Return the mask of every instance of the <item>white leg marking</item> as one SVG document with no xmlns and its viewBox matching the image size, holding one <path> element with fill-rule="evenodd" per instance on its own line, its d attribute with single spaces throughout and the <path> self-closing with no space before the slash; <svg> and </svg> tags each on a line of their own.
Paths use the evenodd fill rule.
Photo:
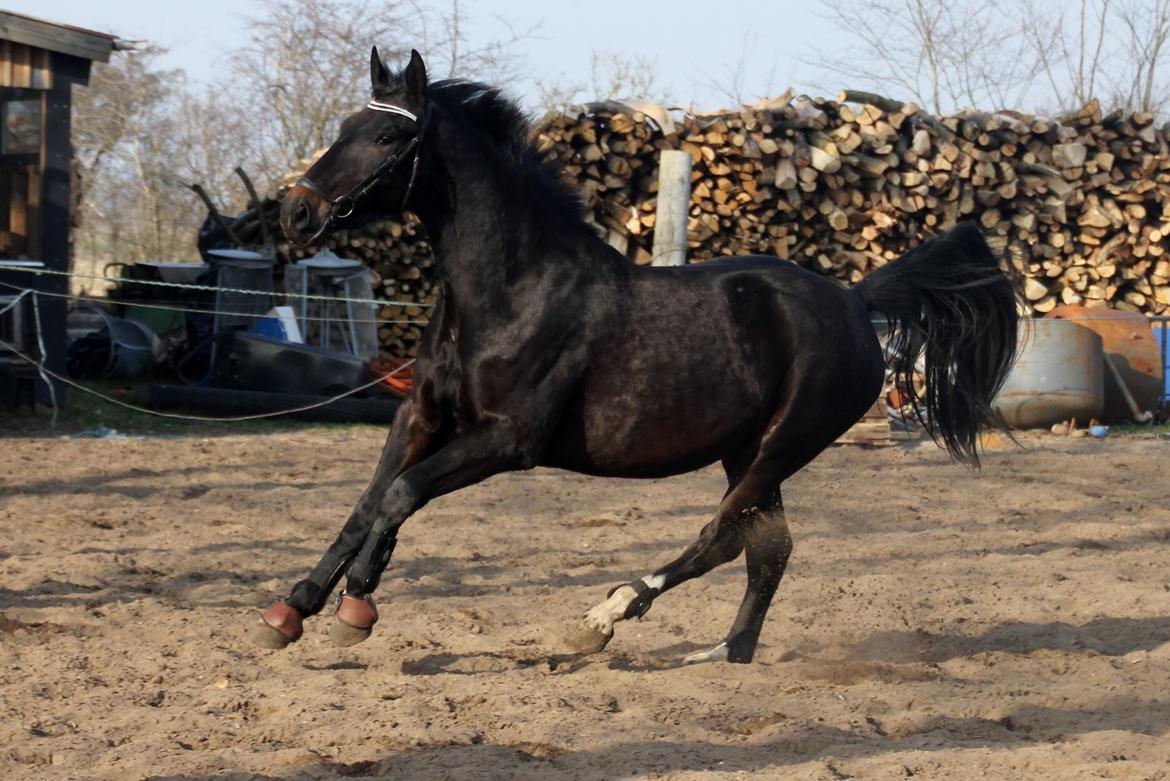
<svg viewBox="0 0 1170 781">
<path fill-rule="evenodd" d="M 689 655 L 683 659 L 684 664 L 690 664 L 707 662 L 726 661 L 729 654 L 729 650 L 726 643 L 721 643 L 710 651 L 701 652 Z"/>
<path fill-rule="evenodd" d="M 621 586 L 608 599 L 588 611 L 583 618 L 584 623 L 588 626 L 605 635 L 612 635 L 614 623 L 623 616 L 627 608 L 637 595 L 634 589 L 628 586 Z"/>
<path fill-rule="evenodd" d="M 641 578 L 642 582 L 648 587 L 652 589 L 656 589 L 660 590 L 664 584 L 666 579 L 664 575 L 652 575 Z"/>
<path fill-rule="evenodd" d="M 637 596 L 637 592 L 630 586 L 621 586 L 608 599 L 588 611 L 585 615 L 583 620 L 586 625 L 606 635 L 612 635 L 614 623 L 622 619 L 627 609 Z M 665 582 L 665 577 L 661 575 L 651 575 L 641 578 L 642 583 L 651 589 L 660 589 Z"/>
</svg>

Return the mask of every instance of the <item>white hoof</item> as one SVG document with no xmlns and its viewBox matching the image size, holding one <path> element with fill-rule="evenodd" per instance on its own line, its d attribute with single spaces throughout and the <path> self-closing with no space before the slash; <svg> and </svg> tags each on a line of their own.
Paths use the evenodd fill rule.
<svg viewBox="0 0 1170 781">
<path fill-rule="evenodd" d="M 684 658 L 683 664 L 694 664 L 698 663 L 727 661 L 729 654 L 729 649 L 726 643 L 720 643 L 719 645 L 710 650 L 689 655 Z"/>
<path fill-rule="evenodd" d="M 566 645 L 571 652 L 582 654 L 593 654 L 602 651 L 613 637 L 613 631 L 605 632 L 583 619 L 566 631 L 563 638 Z"/>
</svg>

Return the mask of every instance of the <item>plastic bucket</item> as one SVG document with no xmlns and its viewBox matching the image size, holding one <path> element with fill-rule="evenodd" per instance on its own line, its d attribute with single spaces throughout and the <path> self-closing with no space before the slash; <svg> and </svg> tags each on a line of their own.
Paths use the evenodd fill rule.
<svg viewBox="0 0 1170 781">
<path fill-rule="evenodd" d="M 108 335 L 109 343 L 109 356 L 102 376 L 106 378 L 128 378 L 142 375 L 153 366 L 157 337 L 149 327 L 139 321 L 115 317 L 99 309 L 92 309 L 101 316 L 105 323 L 102 335 Z"/>
</svg>

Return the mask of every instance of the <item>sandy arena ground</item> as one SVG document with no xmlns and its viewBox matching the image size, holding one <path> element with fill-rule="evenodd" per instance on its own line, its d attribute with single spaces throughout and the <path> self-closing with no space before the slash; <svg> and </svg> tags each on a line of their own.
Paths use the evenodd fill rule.
<svg viewBox="0 0 1170 781">
<path fill-rule="evenodd" d="M 408 523 L 378 598 L 383 618 L 369 643 L 341 651 L 328 644 L 326 619 L 310 621 L 303 641 L 281 652 L 256 649 L 246 639 L 251 616 L 313 565 L 363 488 L 382 438 L 372 428 L 321 428 L 243 437 L 123 441 L 0 438 L 0 777 L 7 779 L 728 779 L 1164 779 L 1170 777 L 1170 441 L 1027 439 L 1030 451 L 992 453 L 978 476 L 952 465 L 932 446 L 831 450 L 789 483 L 785 494 L 797 547 L 753 665 L 677 666 L 681 656 L 720 641 L 733 618 L 744 583 L 740 561 L 662 597 L 643 621 L 621 624 L 608 650 L 588 659 L 566 655 L 558 640 L 563 628 L 615 585 L 645 573 L 683 548 L 708 518 L 723 488 L 718 469 L 657 482 L 609 481 L 543 470 L 500 477 L 432 504 Z"/>
</svg>

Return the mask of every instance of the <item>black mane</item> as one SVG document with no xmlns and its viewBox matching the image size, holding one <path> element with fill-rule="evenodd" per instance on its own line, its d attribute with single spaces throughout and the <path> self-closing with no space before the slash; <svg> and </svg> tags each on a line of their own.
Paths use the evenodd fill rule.
<svg viewBox="0 0 1170 781">
<path fill-rule="evenodd" d="M 567 181 L 560 163 L 539 149 L 531 121 L 521 108 L 498 88 L 467 80 L 450 79 L 433 82 L 427 86 L 427 97 L 458 122 L 490 140 L 494 149 L 516 170 L 525 173 L 545 203 L 551 205 L 568 220 L 594 233 L 596 229 L 586 220 L 586 208 L 578 189 Z M 388 97 L 402 88 L 398 79 L 393 79 L 388 87 L 374 97 L 381 98 Z"/>
</svg>

